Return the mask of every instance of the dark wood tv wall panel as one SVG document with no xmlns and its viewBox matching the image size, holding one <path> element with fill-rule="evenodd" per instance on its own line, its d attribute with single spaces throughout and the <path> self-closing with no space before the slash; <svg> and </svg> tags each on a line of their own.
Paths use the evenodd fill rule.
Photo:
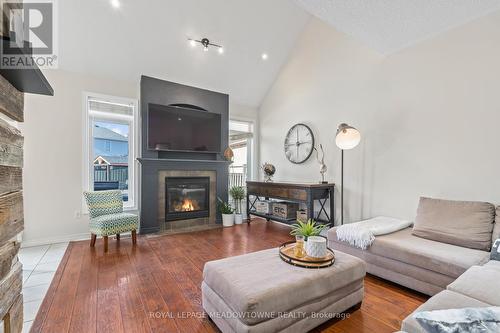
<svg viewBox="0 0 500 333">
<path fill-rule="evenodd" d="M 21 132 L 0 118 L 0 319 L 3 319 L 4 327 L 4 332 L 21 332 L 23 323 L 22 270 L 22 266 L 18 259 L 20 244 L 17 240 L 17 236 L 24 228 L 23 198 L 22 191 L 23 143 Z M 18 121 L 24 121 L 24 94 L 17 90 L 6 80 L 0 75 L 0 112 L 9 118 Z"/>
</svg>

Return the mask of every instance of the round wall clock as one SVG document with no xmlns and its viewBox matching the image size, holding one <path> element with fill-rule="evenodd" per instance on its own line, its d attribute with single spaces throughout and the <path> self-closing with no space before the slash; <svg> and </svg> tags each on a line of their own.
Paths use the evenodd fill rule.
<svg viewBox="0 0 500 333">
<path fill-rule="evenodd" d="M 300 123 L 293 126 L 288 132 L 286 136 L 284 144 L 284 148 L 285 154 L 288 160 L 293 163 L 298 164 L 305 162 L 311 155 L 313 151 L 314 147 L 314 136 L 312 130 L 306 125 Z"/>
</svg>

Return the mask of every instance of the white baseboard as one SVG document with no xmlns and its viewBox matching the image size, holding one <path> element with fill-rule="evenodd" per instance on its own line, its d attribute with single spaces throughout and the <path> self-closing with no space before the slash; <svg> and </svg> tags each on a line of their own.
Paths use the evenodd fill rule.
<svg viewBox="0 0 500 333">
<path fill-rule="evenodd" d="M 60 236 L 51 237 L 35 239 L 26 240 L 22 239 L 21 246 L 22 248 L 29 247 L 59 243 L 63 243 L 71 241 L 86 240 L 90 239 L 90 233 L 83 233 L 79 234 L 76 234 Z"/>
</svg>

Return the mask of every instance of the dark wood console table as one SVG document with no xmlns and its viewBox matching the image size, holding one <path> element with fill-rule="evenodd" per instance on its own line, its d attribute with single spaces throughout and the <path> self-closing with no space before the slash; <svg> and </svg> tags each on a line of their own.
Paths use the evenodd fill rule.
<svg viewBox="0 0 500 333">
<path fill-rule="evenodd" d="M 272 220 L 288 224 L 295 223 L 296 219 L 286 219 L 269 214 L 260 213 L 255 210 L 255 203 L 265 197 L 265 200 L 274 199 L 279 199 L 287 201 L 306 204 L 307 210 L 308 218 L 334 226 L 334 194 L 335 184 L 331 183 L 327 184 L 322 184 L 314 183 L 308 184 L 288 183 L 266 182 L 247 181 L 247 214 L 249 218 L 252 215 L 264 218 L 268 221 Z M 320 205 L 320 209 L 316 217 L 314 214 L 314 204 L 317 200 Z M 329 199 L 329 212 L 326 211 L 325 204 Z"/>
</svg>

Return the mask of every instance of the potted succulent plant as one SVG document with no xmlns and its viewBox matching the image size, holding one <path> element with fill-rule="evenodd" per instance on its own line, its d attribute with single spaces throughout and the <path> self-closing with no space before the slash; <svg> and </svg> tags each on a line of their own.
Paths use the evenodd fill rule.
<svg viewBox="0 0 500 333">
<path fill-rule="evenodd" d="M 225 227 L 229 227 L 234 225 L 234 211 L 228 202 L 224 202 L 222 199 L 218 198 L 218 208 L 222 215 L 223 225 Z"/>
<path fill-rule="evenodd" d="M 296 236 L 303 236 L 307 242 L 307 238 L 311 236 L 318 236 L 327 226 L 328 225 L 319 224 L 315 221 L 313 219 L 309 219 L 307 222 L 303 222 L 299 220 L 298 219 L 297 223 L 292 225 L 292 229 L 290 233 L 291 235 Z"/>
<path fill-rule="evenodd" d="M 235 224 L 242 224 L 243 219 L 242 212 L 242 201 L 245 197 L 245 190 L 243 187 L 239 186 L 234 186 L 230 188 L 229 192 L 235 203 L 236 208 L 235 217 Z"/>
</svg>

